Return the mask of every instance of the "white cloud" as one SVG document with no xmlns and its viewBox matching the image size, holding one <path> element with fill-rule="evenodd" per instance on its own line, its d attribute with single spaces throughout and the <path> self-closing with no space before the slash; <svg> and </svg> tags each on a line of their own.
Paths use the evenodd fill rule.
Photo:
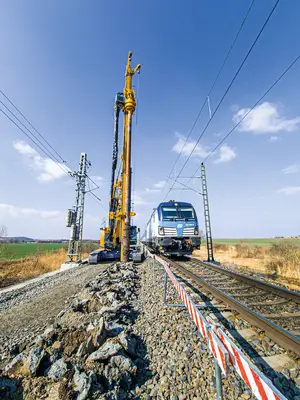
<svg viewBox="0 0 300 400">
<path fill-rule="evenodd" d="M 162 191 L 159 189 L 146 188 L 145 191 L 145 192 L 150 193 L 156 193 Z"/>
<path fill-rule="evenodd" d="M 269 139 L 270 142 L 276 142 L 280 141 L 280 138 L 277 136 L 271 136 Z"/>
<path fill-rule="evenodd" d="M 26 161 L 30 168 L 34 170 L 38 173 L 37 180 L 44 183 L 49 182 L 66 177 L 69 170 L 65 165 L 60 163 L 56 163 L 51 159 L 47 157 L 43 157 L 32 147 L 26 143 L 22 141 L 13 141 L 13 146 L 18 152 L 24 156 Z"/>
<path fill-rule="evenodd" d="M 283 194 L 287 196 L 294 195 L 300 193 L 300 186 L 288 186 L 290 187 L 285 187 L 278 190 L 277 192 Z"/>
<path fill-rule="evenodd" d="M 256 133 L 275 133 L 283 131 L 290 132 L 295 130 L 299 127 L 300 123 L 300 117 L 297 117 L 290 119 L 284 117 L 279 114 L 278 106 L 274 104 L 268 102 L 264 102 L 258 106 L 248 114 L 238 127 L 240 131 Z M 233 122 L 237 123 L 249 112 L 250 108 L 245 108 L 241 109 L 235 108 L 233 118 Z"/>
<path fill-rule="evenodd" d="M 229 146 L 225 144 L 223 144 L 220 148 L 219 154 L 217 159 L 213 162 L 218 163 L 224 163 L 229 162 L 236 158 L 236 152 Z"/>
<path fill-rule="evenodd" d="M 295 164 L 291 165 L 283 169 L 282 170 L 281 172 L 285 174 L 290 174 L 297 173 L 299 172 L 299 168 L 300 166 L 298 164 Z"/>
<path fill-rule="evenodd" d="M 173 146 L 172 150 L 180 154 L 181 150 L 183 155 L 189 156 L 191 152 L 194 147 L 195 149 L 192 156 L 205 158 L 210 154 L 210 150 L 206 145 L 205 147 L 198 144 L 196 147 L 196 141 L 191 140 L 187 142 L 184 148 L 182 149 L 186 139 L 187 138 L 177 133 L 176 132 L 177 141 L 175 145 Z M 219 157 L 213 162 L 218 163 L 223 163 L 231 161 L 236 158 L 236 153 L 229 145 L 223 144 L 220 148 L 219 153 L 213 153 L 213 155 Z"/>
<path fill-rule="evenodd" d="M 188 140 L 186 143 L 186 137 L 178 133 L 174 133 L 177 139 L 177 141 L 173 147 L 172 150 L 177 153 L 188 157 L 191 153 L 194 148 L 194 150 L 192 156 L 193 157 L 205 157 L 209 154 L 206 147 L 205 147 L 201 145 L 196 145 L 196 141 L 192 140 Z"/>
<path fill-rule="evenodd" d="M 12 205 L 6 204 L 1 204 L 0 202 L 0 211 L 2 210 L 9 214 L 9 215 L 13 217 L 28 216 L 37 216 L 44 219 L 48 219 L 55 218 L 59 217 L 63 215 L 62 212 L 58 211 L 43 211 L 31 208 L 27 208 L 17 207 Z"/>
<path fill-rule="evenodd" d="M 166 183 L 166 181 L 164 180 L 162 180 L 158 182 L 154 184 L 153 184 L 151 188 L 147 187 L 145 190 L 146 193 L 156 193 L 161 192 L 164 187 Z"/>
<path fill-rule="evenodd" d="M 167 181 L 161 180 L 163 181 L 160 181 L 156 183 L 152 186 L 154 186 L 154 188 L 161 189 L 163 188 L 166 182 Z"/>
</svg>

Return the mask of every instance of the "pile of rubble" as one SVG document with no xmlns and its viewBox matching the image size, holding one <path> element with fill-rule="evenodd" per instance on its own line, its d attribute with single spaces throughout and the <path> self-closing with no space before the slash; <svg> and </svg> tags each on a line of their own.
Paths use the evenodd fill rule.
<svg viewBox="0 0 300 400">
<path fill-rule="evenodd" d="M 73 297 L 65 309 L 58 314 L 54 324 L 50 326 L 6 366 L 0 378 L 0 399 L 16 399 L 20 398 L 33 399 L 41 398 L 50 399 L 125 399 L 134 397 L 134 386 L 142 380 L 147 371 L 144 359 L 145 351 L 141 339 L 133 333 L 132 326 L 137 316 L 137 310 L 134 305 L 137 297 L 138 282 L 137 267 L 129 263 L 125 264 L 119 262 L 109 266 L 93 280 L 89 282 L 83 290 Z"/>
</svg>

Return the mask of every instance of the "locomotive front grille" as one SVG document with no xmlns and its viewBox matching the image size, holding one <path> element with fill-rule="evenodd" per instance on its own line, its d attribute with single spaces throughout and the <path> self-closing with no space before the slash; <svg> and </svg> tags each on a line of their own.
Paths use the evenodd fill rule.
<svg viewBox="0 0 300 400">
<path fill-rule="evenodd" d="M 175 228 L 168 228 L 164 227 L 165 236 L 177 236 L 177 229 Z"/>
<path fill-rule="evenodd" d="M 194 227 L 190 227 L 192 228 L 184 228 L 183 231 L 183 236 L 189 236 L 194 235 Z"/>
</svg>

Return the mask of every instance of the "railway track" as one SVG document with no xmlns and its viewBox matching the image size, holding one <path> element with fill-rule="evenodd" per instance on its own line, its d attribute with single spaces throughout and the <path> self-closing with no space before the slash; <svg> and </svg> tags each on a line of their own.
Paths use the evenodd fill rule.
<svg viewBox="0 0 300 400">
<path fill-rule="evenodd" d="M 243 275 L 210 264 L 204 263 L 199 260 L 192 258 L 186 261 L 179 261 L 167 260 L 173 270 L 178 277 L 193 283 L 191 289 L 195 286 L 199 290 L 211 300 L 212 296 L 228 306 L 231 310 L 235 310 L 245 320 L 264 331 L 267 336 L 284 349 L 291 351 L 295 354 L 295 358 L 299 358 L 300 354 L 300 293 L 290 291 L 286 289 Z"/>
</svg>

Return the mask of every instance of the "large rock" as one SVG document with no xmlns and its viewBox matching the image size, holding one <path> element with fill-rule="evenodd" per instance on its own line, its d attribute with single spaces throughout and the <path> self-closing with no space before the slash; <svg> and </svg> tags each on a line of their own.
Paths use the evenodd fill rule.
<svg viewBox="0 0 300 400">
<path fill-rule="evenodd" d="M 108 307 L 102 307 L 102 308 L 99 312 L 100 315 L 102 315 L 106 313 L 116 313 L 124 307 L 126 306 L 126 303 L 124 302 L 119 303 L 115 302 L 114 302 L 112 306 Z"/>
<path fill-rule="evenodd" d="M 50 326 L 46 328 L 43 334 L 41 335 L 42 337 L 43 338 L 48 341 L 51 341 L 56 334 L 57 334 L 57 330 L 55 329 L 53 325 L 50 325 Z"/>
<path fill-rule="evenodd" d="M 72 305 L 72 307 L 73 311 L 78 312 L 82 312 L 87 311 L 87 306 L 90 300 L 89 299 L 85 299 L 81 300 L 76 299 Z"/>
<path fill-rule="evenodd" d="M 74 392 L 75 390 L 77 396 L 77 400 L 84 400 L 88 398 L 92 383 L 92 379 L 84 372 L 81 373 L 76 369 L 75 373 L 73 377 L 73 384 Z"/>
<path fill-rule="evenodd" d="M 104 378 L 105 384 L 106 387 L 110 390 L 118 386 L 120 386 L 120 381 L 122 377 L 122 373 L 118 368 L 113 366 L 112 364 L 107 364 L 109 365 L 106 365 L 102 373 Z"/>
<path fill-rule="evenodd" d="M 107 341 L 100 349 L 92 353 L 88 358 L 89 361 L 98 361 L 105 360 L 117 354 L 122 348 L 122 346 L 118 343 L 111 341 Z"/>
<path fill-rule="evenodd" d="M 64 351 L 65 355 L 70 356 L 75 353 L 78 349 L 81 343 L 85 342 L 87 338 L 87 332 L 84 330 L 72 328 L 72 330 L 68 331 L 65 335 L 63 341 L 64 347 Z"/>
<path fill-rule="evenodd" d="M 52 364 L 52 365 L 49 369 L 46 374 L 46 376 L 56 381 L 61 380 L 66 374 L 68 370 L 68 367 L 63 358 L 61 358 Z"/>
<path fill-rule="evenodd" d="M 28 369 L 30 376 L 34 376 L 38 375 L 40 366 L 46 355 L 46 354 L 45 350 L 41 347 L 35 347 L 30 350 L 28 360 Z"/>
<path fill-rule="evenodd" d="M 111 302 L 109 303 L 112 303 L 117 300 L 117 296 L 115 292 L 111 291 L 108 291 L 106 294 L 107 299 Z"/>
<path fill-rule="evenodd" d="M 98 328 L 96 332 L 95 331 L 94 344 L 95 347 L 99 347 L 102 346 L 105 341 L 106 336 L 105 323 L 104 319 L 102 316 L 100 319 Z"/>
<path fill-rule="evenodd" d="M 126 371 L 131 373 L 132 374 L 136 374 L 137 368 L 133 361 L 127 357 L 126 357 L 122 355 L 119 355 L 111 357 L 110 362 L 112 364 L 119 368 L 120 371 Z"/>
<path fill-rule="evenodd" d="M 124 329 L 124 327 L 120 325 L 115 323 L 116 322 L 106 322 L 105 325 L 106 333 L 108 337 L 114 337 L 119 335 Z"/>
<path fill-rule="evenodd" d="M 136 348 L 137 342 L 136 344 L 136 339 L 127 334 L 123 331 L 118 337 L 118 339 L 122 346 L 128 354 L 133 355 L 131 356 L 136 356 Z"/>
<path fill-rule="evenodd" d="M 5 370 L 7 373 L 11 374 L 15 374 L 23 365 L 26 358 L 26 355 L 22 353 L 20 353 L 20 354 L 13 358 L 13 359 L 10 363 L 6 365 Z"/>
<path fill-rule="evenodd" d="M 94 340 L 92 336 L 89 336 L 89 337 L 86 342 L 80 344 L 76 354 L 76 357 L 82 358 L 82 357 L 95 351 L 98 346 L 96 347 L 94 344 Z"/>
<path fill-rule="evenodd" d="M 122 274 L 125 279 L 134 279 L 136 278 L 136 274 L 133 272 L 129 270 L 122 270 Z"/>
</svg>

